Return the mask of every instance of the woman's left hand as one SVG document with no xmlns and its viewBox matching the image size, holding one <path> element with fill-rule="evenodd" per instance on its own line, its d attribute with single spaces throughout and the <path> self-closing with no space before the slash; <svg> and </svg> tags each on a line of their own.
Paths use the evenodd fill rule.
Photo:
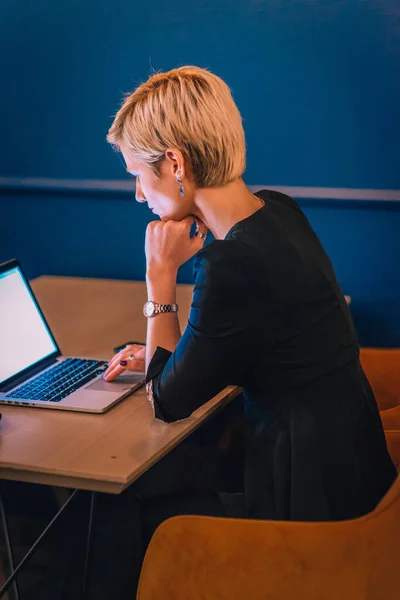
<svg viewBox="0 0 400 600">
<path fill-rule="evenodd" d="M 181 265 L 187 261 L 199 251 L 203 247 L 205 239 L 197 236 L 190 237 L 190 231 L 193 224 L 196 220 L 196 232 L 206 235 L 208 229 L 203 222 L 196 218 L 190 216 L 180 221 L 158 221 L 150 222 L 147 227 L 146 234 L 145 249 L 148 273 L 154 268 L 175 273 Z"/>
</svg>

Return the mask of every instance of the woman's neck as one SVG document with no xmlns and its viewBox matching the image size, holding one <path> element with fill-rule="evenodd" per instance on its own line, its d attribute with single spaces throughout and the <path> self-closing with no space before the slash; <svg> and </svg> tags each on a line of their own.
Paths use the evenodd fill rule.
<svg viewBox="0 0 400 600">
<path fill-rule="evenodd" d="M 224 239 L 229 230 L 238 222 L 250 216 L 262 207 L 263 201 L 252 194 L 248 189 L 242 179 L 237 180 L 220 188 L 208 188 L 196 190 L 194 201 L 195 208 L 193 214 L 204 222 L 216 239 Z"/>
</svg>

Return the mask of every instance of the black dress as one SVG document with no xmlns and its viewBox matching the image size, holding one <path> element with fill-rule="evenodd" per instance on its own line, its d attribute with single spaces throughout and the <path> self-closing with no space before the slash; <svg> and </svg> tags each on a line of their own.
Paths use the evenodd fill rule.
<svg viewBox="0 0 400 600">
<path fill-rule="evenodd" d="M 393 482 L 396 472 L 389 455 L 375 398 L 359 362 L 359 348 L 348 307 L 336 279 L 329 259 L 305 216 L 295 201 L 280 193 L 264 190 L 257 193 L 265 202 L 265 206 L 233 227 L 223 240 L 213 241 L 199 252 L 195 260 L 195 287 L 188 325 L 174 353 L 158 348 L 148 368 L 148 379 L 152 384 L 156 417 L 169 422 L 186 417 L 230 383 L 244 387 L 247 434 L 245 481 L 247 515 L 252 518 L 326 521 L 353 518 L 373 509 Z"/>
</svg>

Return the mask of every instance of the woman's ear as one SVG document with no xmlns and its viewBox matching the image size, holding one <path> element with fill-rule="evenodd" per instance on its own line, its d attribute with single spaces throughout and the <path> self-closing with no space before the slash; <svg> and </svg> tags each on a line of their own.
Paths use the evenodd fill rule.
<svg viewBox="0 0 400 600">
<path fill-rule="evenodd" d="M 168 162 L 170 166 L 173 177 L 178 177 L 182 179 L 185 175 L 185 162 L 182 154 L 179 150 L 170 148 L 165 151 L 165 158 Z"/>
</svg>

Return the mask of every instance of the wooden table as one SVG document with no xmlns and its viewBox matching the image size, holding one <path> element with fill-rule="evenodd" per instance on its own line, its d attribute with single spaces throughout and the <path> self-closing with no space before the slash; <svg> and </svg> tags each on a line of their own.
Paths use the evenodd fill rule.
<svg viewBox="0 0 400 600">
<path fill-rule="evenodd" d="M 239 393 L 239 388 L 229 387 L 201 407 L 190 418 L 169 425 L 155 419 L 143 388 L 131 395 L 103 414 L 87 414 L 46 409 L 5 406 L 0 407 L 3 416 L 0 425 L 0 478 L 55 486 L 113 493 L 120 493 L 201 424 L 215 411 L 227 403 Z M 129 340 L 145 341 L 146 320 L 142 313 L 142 306 L 147 299 L 144 282 L 134 282 L 45 276 L 30 282 L 63 354 L 108 359 L 112 354 L 112 348 Z M 179 284 L 177 295 L 182 330 L 187 320 L 193 286 Z"/>
<path fill-rule="evenodd" d="M 7 554 L 11 572 L 7 580 L 0 588 L 0 599 L 4 597 L 11 585 L 17 598 L 16 578 L 48 531 L 80 490 L 92 491 L 87 535 L 83 598 L 85 595 L 95 497 L 95 492 L 120 493 L 197 428 L 218 409 L 239 394 L 240 388 L 230 386 L 206 403 L 189 418 L 173 424 L 166 424 L 155 419 L 143 388 L 132 394 L 103 414 L 92 414 L 46 409 L 11 406 L 0 406 L 3 417 L 0 423 L 0 479 L 28 482 L 75 489 L 70 496 L 66 491 L 59 499 L 62 507 L 15 569 L 2 493 L 0 499 L 1 522 L 6 542 Z M 146 320 L 142 312 L 143 303 L 147 300 L 145 283 L 135 282 L 45 276 L 30 282 L 47 320 L 64 355 L 105 359 L 111 357 L 113 348 L 129 340 L 146 341 Z M 192 285 L 178 285 L 177 300 L 180 307 L 179 317 L 182 331 L 187 321 L 192 293 Z"/>
</svg>

